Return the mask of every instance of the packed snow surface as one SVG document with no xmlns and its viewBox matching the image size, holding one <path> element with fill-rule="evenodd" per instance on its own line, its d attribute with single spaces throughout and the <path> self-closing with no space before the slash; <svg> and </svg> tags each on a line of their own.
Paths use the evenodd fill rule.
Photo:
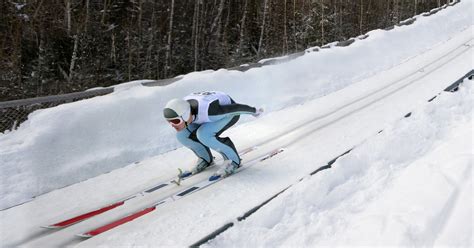
<svg viewBox="0 0 474 248">
<path fill-rule="evenodd" d="M 457 93 L 443 93 L 431 102 L 426 102 L 473 68 L 473 1 L 463 1 L 430 17 L 417 16 L 414 24 L 398 27 L 390 31 L 374 30 L 363 40 L 358 40 L 349 47 L 334 47 L 306 54 L 287 63 L 251 69 L 245 72 L 221 70 L 190 73 L 175 83 L 164 87 L 144 87 L 137 81 L 119 85 L 112 94 L 33 112 L 18 130 L 0 135 L 0 209 L 10 208 L 0 212 L 0 237 L 4 246 L 57 247 L 76 245 L 85 247 L 150 246 L 188 246 L 290 185 L 289 189 L 244 221 L 236 225 L 206 245 L 214 247 L 235 246 L 391 245 L 426 246 L 439 245 L 472 246 L 472 81 L 466 80 Z M 189 168 L 194 162 L 195 156 L 176 141 L 174 131 L 162 118 L 162 108 L 169 99 L 204 90 L 227 91 L 237 102 L 265 107 L 266 113 L 260 118 L 246 117 L 223 135 L 231 137 L 239 150 L 257 145 L 258 149 L 242 158 L 249 160 L 271 149 L 285 147 L 284 152 L 188 197 L 159 207 L 156 211 L 89 240 L 78 239 L 74 236 L 147 206 L 163 196 L 184 189 L 177 187 L 132 201 L 117 209 L 55 232 L 38 228 L 98 208 L 161 182 L 175 175 L 178 168 Z M 337 160 L 333 167 L 309 178 L 305 175 L 352 148 L 351 152 Z M 188 183 L 207 179 L 206 172 L 193 177 Z M 410 118 L 402 118 L 407 112 L 413 112 Z"/>
<path fill-rule="evenodd" d="M 473 81 L 466 83 L 457 94 L 444 93 L 434 102 L 415 110 L 409 118 L 401 120 L 386 128 L 383 132 L 359 146 L 332 165 L 332 169 L 323 171 L 296 184 L 248 219 L 218 237 L 205 247 L 268 247 L 343 246 L 347 245 L 362 246 L 429 246 L 472 247 L 472 170 L 473 162 L 472 129 Z"/>
</svg>

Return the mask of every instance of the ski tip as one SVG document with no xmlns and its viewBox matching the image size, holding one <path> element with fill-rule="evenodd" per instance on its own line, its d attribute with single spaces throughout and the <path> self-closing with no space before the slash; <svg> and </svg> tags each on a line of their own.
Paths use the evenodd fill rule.
<svg viewBox="0 0 474 248">
<path fill-rule="evenodd" d="M 93 237 L 93 235 L 85 233 L 83 234 L 76 234 L 77 237 L 85 238 L 89 238 Z"/>
</svg>

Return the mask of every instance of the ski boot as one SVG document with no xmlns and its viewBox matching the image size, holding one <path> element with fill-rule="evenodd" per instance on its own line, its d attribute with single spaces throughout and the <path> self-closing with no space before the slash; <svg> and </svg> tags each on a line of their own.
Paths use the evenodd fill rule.
<svg viewBox="0 0 474 248">
<path fill-rule="evenodd" d="M 192 175 L 197 174 L 203 171 L 208 167 L 214 164 L 214 161 L 208 162 L 201 158 L 199 158 L 195 166 L 190 170 L 182 171 L 184 172 L 180 173 L 179 178 L 183 178 L 188 177 Z"/>
<path fill-rule="evenodd" d="M 235 173 L 240 166 L 240 165 L 230 160 L 226 160 L 223 165 L 214 175 L 209 178 L 209 181 L 213 181 L 218 179 L 222 177 L 225 177 L 230 176 L 230 175 Z"/>
</svg>

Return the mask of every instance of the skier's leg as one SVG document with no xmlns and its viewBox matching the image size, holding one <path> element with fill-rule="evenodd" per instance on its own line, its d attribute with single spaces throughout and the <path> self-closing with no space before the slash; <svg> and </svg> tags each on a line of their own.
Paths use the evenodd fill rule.
<svg viewBox="0 0 474 248">
<path fill-rule="evenodd" d="M 225 138 L 220 137 L 216 137 L 217 140 L 222 143 L 232 148 L 237 154 L 237 151 L 234 144 L 233 143 L 229 137 L 223 137 Z M 219 153 L 225 158 L 223 159 L 229 160 L 229 159 L 226 154 L 222 153 Z"/>
<path fill-rule="evenodd" d="M 231 160 L 233 162 L 237 165 L 240 165 L 241 160 L 235 147 L 231 140 L 228 137 L 224 138 L 217 137 L 219 135 L 233 125 L 239 120 L 239 116 L 229 116 L 221 119 L 217 121 L 203 124 L 198 128 L 197 133 L 197 137 L 200 142 L 212 149 L 217 151 L 223 155 L 225 159 Z"/>
<path fill-rule="evenodd" d="M 239 158 L 238 164 L 236 161 L 238 160 L 232 160 L 238 165 L 240 165 L 240 158 L 238 155 L 237 148 L 236 150 L 235 146 L 232 141 L 229 137 L 219 137 L 223 132 L 235 124 L 240 118 L 240 116 L 234 116 L 229 123 L 222 128 L 215 136 L 218 141 L 232 148 L 232 149 Z M 221 153 L 225 159 L 229 159 L 226 154 L 222 153 Z"/>
<path fill-rule="evenodd" d="M 177 138 L 180 143 L 194 152 L 196 156 L 204 160 L 208 163 L 211 163 L 213 159 L 212 160 L 212 155 L 210 149 L 205 145 L 199 141 L 196 135 L 196 133 L 200 125 L 192 124 L 186 128 L 178 132 L 177 133 Z"/>
</svg>

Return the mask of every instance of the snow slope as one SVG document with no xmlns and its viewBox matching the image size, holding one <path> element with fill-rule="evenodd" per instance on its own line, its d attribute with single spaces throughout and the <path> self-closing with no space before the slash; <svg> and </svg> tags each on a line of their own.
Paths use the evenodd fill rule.
<svg viewBox="0 0 474 248">
<path fill-rule="evenodd" d="M 99 164 L 109 170 L 124 159 L 130 161 L 177 147 L 172 130 L 161 119 L 161 107 L 167 99 L 192 91 L 209 88 L 227 91 L 239 101 L 259 105 L 267 104 L 268 113 L 258 120 L 249 118 L 227 132 L 240 149 L 259 144 L 259 149 L 243 158 L 248 160 L 276 147 L 286 147 L 283 153 L 197 193 L 158 208 L 150 214 L 89 240 L 77 239 L 75 235 L 142 208 L 199 180 L 205 180 L 211 171 L 198 175 L 181 187 L 175 187 L 140 198 L 113 211 L 55 232 L 37 228 L 114 201 L 137 191 L 154 185 L 175 174 L 178 167 L 185 167 L 194 161 L 193 153 L 181 148 L 145 159 L 139 162 L 38 197 L 34 201 L 0 212 L 0 236 L 5 246 L 23 245 L 27 247 L 62 247 L 75 244 L 80 247 L 155 246 L 187 246 L 245 212 L 348 149 L 357 147 L 336 163 L 333 169 L 322 172 L 296 185 L 251 217 L 211 242 L 210 246 L 234 245 L 238 246 L 311 245 L 315 244 L 338 245 L 365 244 L 386 245 L 470 245 L 472 226 L 465 221 L 472 211 L 472 173 L 472 142 L 465 135 L 472 137 L 472 87 L 469 82 L 456 94 L 444 93 L 428 105 L 426 101 L 473 68 L 473 29 L 471 16 L 466 9 L 472 9 L 472 1 L 465 1 L 428 18 L 421 17 L 411 26 L 399 27 L 390 32 L 376 31 L 370 33 L 370 37 L 345 48 L 335 48 L 305 55 L 289 63 L 250 70 L 244 73 L 226 71 L 191 73 L 175 84 L 159 88 L 147 88 L 131 83 L 123 86 L 114 94 L 38 112 L 18 131 L 0 136 L 0 152 L 16 162 L 2 161 L 2 204 L 8 206 L 38 193 L 26 184 L 35 180 L 39 191 L 53 188 L 101 173 L 104 168 L 96 168 Z M 31 165 L 24 161 L 35 161 L 41 153 L 46 153 L 45 146 L 63 151 L 64 163 L 60 168 L 48 155 L 48 164 L 39 159 L 36 164 L 37 175 L 25 174 Z M 55 135 L 56 131 L 77 143 L 69 146 Z M 409 111 L 414 111 L 411 118 L 399 121 Z M 25 154 L 22 159 L 18 153 L 36 150 L 36 154 Z M 156 125 L 146 130 L 141 129 L 154 121 Z M 103 120 L 104 115 L 112 117 L 110 122 Z M 377 236 L 376 240 L 369 239 L 366 235 Z M 76 158 L 85 164 L 74 164 Z M 343 60 L 348 68 L 339 65 Z M 380 51 L 388 51 L 382 57 Z"/>
<path fill-rule="evenodd" d="M 37 111 L 30 115 L 28 120 L 15 132 L 0 134 L 0 210 L 29 200 L 33 197 L 128 165 L 179 147 L 173 132 L 161 118 L 161 110 L 167 100 L 197 91 L 212 89 L 228 92 L 237 101 L 259 106 L 265 106 L 268 112 L 276 111 L 322 97 L 385 70 L 389 69 L 418 55 L 445 41 L 472 24 L 472 16 L 468 10 L 472 8 L 472 1 L 463 1 L 430 17 L 417 16 L 414 25 L 398 27 L 390 31 L 377 30 L 370 32 L 367 39 L 357 41 L 349 47 L 336 47 L 306 54 L 288 63 L 252 69 L 244 72 L 222 70 L 191 73 L 183 76 L 182 80 L 166 87 L 145 87 L 136 82 L 129 83 L 118 86 L 115 93 L 105 96 L 59 106 L 54 108 Z M 184 165 L 191 162 L 183 160 Z M 247 118 L 241 123 L 251 120 Z"/>
<path fill-rule="evenodd" d="M 472 208 L 473 124 L 472 120 L 473 94 L 473 81 L 464 84 L 458 94 L 444 93 L 431 103 L 426 103 L 414 111 L 410 118 L 400 120 L 385 128 L 383 132 L 359 146 L 333 164 L 331 169 L 323 171 L 298 183 L 249 218 L 218 237 L 205 247 L 213 247 L 340 246 L 352 245 L 357 246 L 429 246 L 472 247 Z"/>
</svg>

